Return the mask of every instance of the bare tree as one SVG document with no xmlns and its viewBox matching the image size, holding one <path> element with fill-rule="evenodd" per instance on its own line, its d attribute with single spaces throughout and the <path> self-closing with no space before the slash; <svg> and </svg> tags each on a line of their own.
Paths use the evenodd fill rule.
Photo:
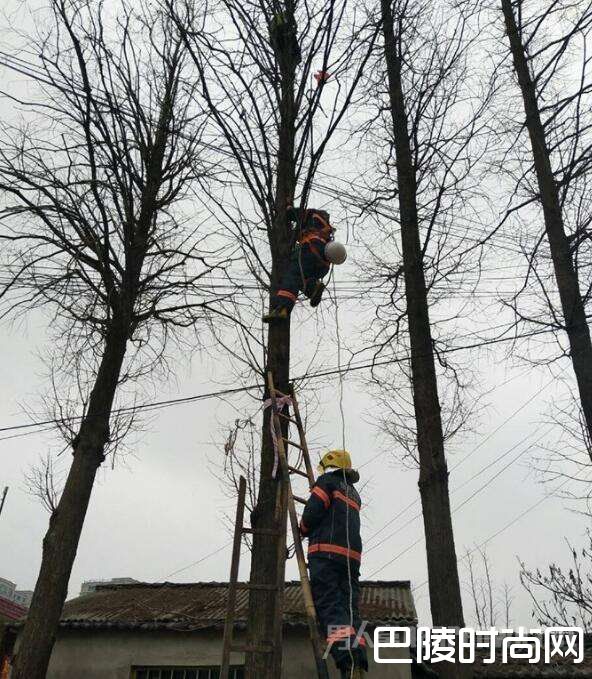
<svg viewBox="0 0 592 679">
<path fill-rule="evenodd" d="M 38 464 L 31 467 L 29 471 L 25 474 L 25 486 L 28 492 L 34 497 L 38 499 L 51 516 L 57 509 L 58 502 L 61 492 L 61 481 L 58 475 L 53 457 L 48 454 L 40 460 Z"/>
<path fill-rule="evenodd" d="M 592 24 L 592 8 L 589 3 L 535 3 L 524 0 L 500 0 L 514 74 L 521 92 L 524 118 L 517 130 L 502 126 L 505 148 L 508 138 L 512 140 L 511 149 L 506 150 L 499 167 L 512 179 L 512 202 L 505 219 L 526 211 L 525 221 L 536 214 L 536 221 L 527 230 L 522 246 L 527 259 L 527 273 L 517 293 L 508 303 L 515 313 L 516 325 L 528 325 L 536 335 L 547 331 L 555 335 L 560 350 L 549 353 L 539 343 L 532 355 L 534 361 L 550 363 L 569 355 L 575 376 L 584 432 L 582 439 L 592 460 L 592 448 L 588 445 L 592 437 L 592 345 L 588 323 L 591 288 L 589 284 L 591 232 L 590 227 L 591 213 L 589 183 L 592 142 L 589 111 L 591 91 L 589 41 Z M 523 143 L 522 134 L 528 135 L 528 142 Z M 506 104 L 503 118 L 508 120 Z"/>
<path fill-rule="evenodd" d="M 561 626 L 581 626 L 586 633 L 592 631 L 592 572 L 590 568 L 590 556 L 592 552 L 592 534 L 588 530 L 586 546 L 577 549 L 566 541 L 570 551 L 571 567 L 563 568 L 553 562 L 545 571 L 528 569 L 524 562 L 520 562 L 521 571 L 520 575 L 521 583 L 530 596 L 533 606 L 533 614 L 539 624 L 552 627 Z"/>
<path fill-rule="evenodd" d="M 55 374 L 74 386 L 68 391 L 55 390 L 62 410 L 58 422 L 71 446 L 73 458 L 59 501 L 50 496 L 51 519 L 43 543 L 42 562 L 12 675 L 15 679 L 44 679 L 95 478 L 121 421 L 117 417 L 135 406 L 117 407 L 116 399 L 128 401 L 127 385 L 135 391 L 147 380 L 166 373 L 168 343 L 190 328 L 194 343 L 200 339 L 195 323 L 204 318 L 215 299 L 204 278 L 218 258 L 214 247 L 208 247 L 201 223 L 186 224 L 181 208 L 188 196 L 188 184 L 208 170 L 200 145 L 202 117 L 195 107 L 195 89 L 182 82 L 186 61 L 185 49 L 163 15 L 144 5 L 122 3 L 110 8 L 92 0 L 52 0 L 44 35 L 34 47 L 40 62 L 31 72 L 40 84 L 39 98 L 17 102 L 31 113 L 21 128 L 3 125 L 0 144 L 1 237 L 4 278 L 1 296 L 4 316 L 40 309 L 49 311 Z"/>
<path fill-rule="evenodd" d="M 257 451 L 260 447 L 259 432 L 256 424 L 252 418 L 236 419 L 230 431 L 224 444 L 224 458 L 222 464 L 216 465 L 216 473 L 229 497 L 235 499 L 238 493 L 240 478 L 245 477 L 247 493 L 245 503 L 247 512 L 253 513 L 257 501 L 258 455 Z M 234 517 L 230 516 L 231 528 L 234 529 Z"/>
<path fill-rule="evenodd" d="M 271 371 L 278 389 L 288 394 L 290 370 L 290 322 L 271 325 L 267 338 L 262 336 L 260 322 L 261 308 L 271 292 L 277 290 L 293 248 L 293 234 L 285 211 L 290 202 L 307 208 L 314 175 L 329 143 L 350 103 L 375 34 L 359 24 L 354 3 L 343 0 L 295 0 L 251 2 L 217 0 L 202 17 L 190 2 L 169 5 L 193 58 L 204 97 L 215 126 L 222 163 L 230 169 L 223 186 L 212 197 L 217 198 L 216 216 L 227 224 L 228 232 L 241 248 L 244 259 L 243 276 L 248 276 L 257 292 L 249 297 L 247 285 L 242 300 L 232 309 L 240 331 L 236 344 L 221 336 L 220 342 L 238 362 L 243 375 L 255 373 L 263 378 Z M 273 472 L 275 455 L 270 429 L 270 408 L 263 412 L 257 502 L 251 517 L 254 533 L 250 580 L 255 586 L 276 582 L 278 570 L 285 567 L 285 550 L 281 542 L 286 519 L 286 499 Z M 272 646 L 274 653 L 256 652 L 247 654 L 247 676 L 253 679 L 274 679 L 281 675 L 281 629 L 273 629 L 277 611 L 282 605 L 281 592 L 251 589 L 248 628 L 250 645 L 258 648 Z"/>
<path fill-rule="evenodd" d="M 468 565 L 469 575 L 470 589 L 476 622 L 480 629 L 484 629 L 488 625 L 494 625 L 495 615 L 492 603 L 492 592 L 491 581 L 488 576 L 485 581 L 477 577 L 473 555 L 468 549 L 465 556 Z M 481 554 L 483 564 L 486 568 L 487 576 L 489 573 L 489 566 L 486 554 Z"/>
<path fill-rule="evenodd" d="M 505 627 L 510 629 L 511 621 L 511 609 L 514 597 L 510 586 L 506 582 L 500 587 L 495 581 L 491 561 L 485 548 L 477 547 L 467 551 L 464 558 L 469 572 L 469 591 L 473 606 L 475 622 L 480 630 L 496 626 L 501 615 Z M 475 563 L 474 552 L 478 552 L 478 563 Z"/>
<path fill-rule="evenodd" d="M 466 426 L 470 410 L 462 396 L 468 380 L 449 360 L 445 352 L 450 331 L 435 335 L 431 318 L 439 301 L 447 304 L 445 318 L 452 321 L 461 317 L 462 305 L 453 305 L 447 296 L 470 270 L 479 274 L 479 254 L 469 234 L 478 185 L 472 173 L 485 149 L 475 143 L 484 125 L 482 118 L 489 99 L 486 91 L 480 102 L 470 94 L 471 73 L 468 65 L 475 38 L 466 13 L 451 3 L 381 0 L 380 7 L 384 44 L 375 75 L 379 111 L 363 130 L 382 142 L 381 164 L 366 210 L 375 216 L 376 224 L 366 240 L 371 259 L 364 273 L 374 279 L 374 289 L 384 294 L 377 306 L 372 349 L 375 360 L 393 355 L 409 357 L 372 374 L 388 407 L 383 426 L 419 468 L 419 483 L 425 528 L 432 619 L 435 625 L 463 627 L 464 621 L 450 507 L 445 442 Z M 443 677 L 459 677 L 466 670 L 459 666 L 440 669 Z M 403 379 L 398 382 L 391 373 L 398 368 Z M 444 397 L 444 414 L 441 407 L 440 380 Z M 386 201 L 395 199 L 395 209 L 388 207 Z"/>
</svg>

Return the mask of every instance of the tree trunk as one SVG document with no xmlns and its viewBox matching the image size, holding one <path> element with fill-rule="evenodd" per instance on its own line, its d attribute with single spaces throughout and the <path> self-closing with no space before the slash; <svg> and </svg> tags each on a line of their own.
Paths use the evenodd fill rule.
<svg viewBox="0 0 592 679">
<path fill-rule="evenodd" d="M 536 88 L 530 73 L 525 49 L 516 23 L 511 0 L 502 0 L 502 6 L 514 67 L 522 94 L 528 132 L 531 144 L 539 190 L 539 199 L 542 205 L 546 232 L 551 254 L 566 330 L 568 337 L 573 368 L 576 379 L 589 442 L 589 455 L 592 460 L 592 344 L 579 284 L 570 249 L 569 239 L 566 235 L 559 195 L 552 168 L 550 154 L 538 104 Z"/>
<path fill-rule="evenodd" d="M 391 0 L 381 0 L 382 17 L 391 110 L 395 143 L 405 287 L 411 350 L 412 383 L 420 467 L 419 487 L 421 496 L 426 544 L 431 612 L 434 626 L 463 627 L 464 622 L 448 490 L 448 474 L 445 452 L 439 400 L 418 221 L 416 176 L 412 158 L 401 73 L 401 60 L 398 53 L 394 31 Z M 438 668 L 439 675 L 444 679 L 469 676 L 466 666 L 443 663 Z"/>
<path fill-rule="evenodd" d="M 272 292 L 277 289 L 289 259 L 292 240 L 286 209 L 295 192 L 295 162 L 294 158 L 296 109 L 294 90 L 294 82 L 297 63 L 289 45 L 284 45 L 284 51 L 276 54 L 281 76 L 281 97 L 275 201 L 275 217 L 273 225 L 268 234 L 272 258 L 271 285 Z M 287 518 L 287 501 L 278 478 L 272 478 L 275 455 L 270 429 L 271 409 L 267 408 L 263 414 L 261 461 L 257 504 L 252 516 L 252 525 L 257 528 L 276 528 L 283 536 L 253 534 L 250 582 L 257 584 L 271 584 L 277 582 L 280 571 L 282 583 L 285 569 L 285 534 Z M 281 642 L 281 623 L 278 629 L 274 622 L 282 619 L 283 591 L 251 590 L 249 600 L 248 633 L 250 643 L 256 646 L 268 645 L 274 648 L 274 653 L 249 653 L 246 657 L 246 679 L 276 679 L 281 676 L 282 649 Z M 290 346 L 290 321 L 269 325 L 267 349 L 266 372 L 272 372 L 276 388 L 285 393 L 289 392 Z M 293 8 L 288 1 L 285 14 L 293 13 Z M 283 434 L 287 435 L 287 426 L 282 422 Z M 269 396 L 266 388 L 263 399 Z"/>
<path fill-rule="evenodd" d="M 90 395 L 88 411 L 81 425 L 74 447 L 73 460 L 63 492 L 58 505 L 51 517 L 49 527 L 43 541 L 43 550 L 41 566 L 31 604 L 19 641 L 19 645 L 14 667 L 11 675 L 12 679 L 45 679 L 48 665 L 55 640 L 63 605 L 66 599 L 69 581 L 96 473 L 104 458 L 104 449 L 109 439 L 109 423 L 112 405 L 125 353 L 127 333 L 120 328 L 113 327 L 106 337 L 104 353 L 94 386 Z"/>
<path fill-rule="evenodd" d="M 253 535 L 250 581 L 257 584 L 275 584 L 285 568 L 285 541 L 279 533 L 285 530 L 287 504 L 278 478 L 272 478 L 275 456 L 270 430 L 271 424 L 271 408 L 264 411 L 263 422 L 260 477 L 257 502 L 251 521 L 253 528 L 275 528 L 279 535 Z M 250 590 L 248 627 L 250 643 L 256 646 L 268 645 L 274 647 L 274 653 L 250 653 L 246 659 L 246 679 L 276 679 L 281 674 L 281 647 L 278 643 L 281 630 L 276 627 L 277 611 L 281 616 L 282 600 L 281 591 Z M 273 374 L 275 384 L 281 392 L 288 393 L 289 376 L 290 331 L 289 323 L 270 327 L 268 350 L 267 370 Z M 283 434 L 288 432 L 282 422 Z M 269 397 L 267 390 L 264 395 L 265 400 Z"/>
</svg>

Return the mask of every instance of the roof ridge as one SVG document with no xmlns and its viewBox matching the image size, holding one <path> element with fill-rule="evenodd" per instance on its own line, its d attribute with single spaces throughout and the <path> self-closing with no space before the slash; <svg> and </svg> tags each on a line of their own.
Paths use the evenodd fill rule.
<svg viewBox="0 0 592 679">
<path fill-rule="evenodd" d="M 198 583 L 109 583 L 98 585 L 96 590 L 66 602 L 61 619 L 61 625 L 84 628 L 95 628 L 195 630 L 220 627 L 225 621 L 229 586 L 227 582 L 210 581 Z M 360 603 L 362 615 L 372 625 L 383 625 L 403 623 L 412 624 L 418 622 L 409 581 L 362 581 Z M 285 589 L 284 625 L 306 626 L 305 608 L 300 581 L 287 582 Z M 248 614 L 248 592 L 242 588 L 237 595 L 235 617 L 236 624 L 244 624 Z"/>
<path fill-rule="evenodd" d="M 176 582 L 162 581 L 159 582 L 110 583 L 112 582 L 98 583 L 94 586 L 94 591 L 104 590 L 148 588 L 216 587 L 229 587 L 229 581 L 209 581 L 187 582 Z M 360 586 L 367 588 L 375 587 L 380 588 L 389 587 L 410 588 L 411 584 L 409 580 L 360 580 Z M 285 586 L 293 587 L 302 585 L 300 580 L 291 580 L 285 582 Z M 246 580 L 239 580 L 240 583 L 249 582 Z M 83 595 L 88 596 L 92 591 Z"/>
</svg>

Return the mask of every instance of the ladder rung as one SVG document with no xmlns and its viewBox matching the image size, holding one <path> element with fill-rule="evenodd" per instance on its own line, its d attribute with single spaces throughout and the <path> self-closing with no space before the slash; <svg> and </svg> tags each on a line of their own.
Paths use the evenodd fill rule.
<svg viewBox="0 0 592 679">
<path fill-rule="evenodd" d="M 253 583 L 247 582 L 249 583 L 236 583 L 237 590 L 238 589 L 258 590 L 265 591 L 273 591 L 278 590 L 278 586 L 270 584 L 261 584 Z"/>
<path fill-rule="evenodd" d="M 308 479 L 308 474 L 304 471 L 300 469 L 290 466 L 288 466 L 289 471 L 292 473 L 297 474 L 304 477 Z"/>
<path fill-rule="evenodd" d="M 252 653 L 269 653 L 273 652 L 273 647 L 269 645 L 262 646 L 252 645 L 231 645 L 230 650 L 235 652 Z"/>
<path fill-rule="evenodd" d="M 285 438 L 283 438 L 283 441 L 289 445 L 293 446 L 301 450 L 304 450 L 304 447 L 298 443 L 295 442 Z"/>
<path fill-rule="evenodd" d="M 241 530 L 242 533 L 247 534 L 251 534 L 255 535 L 255 534 L 276 536 L 282 533 L 276 529 L 270 528 L 253 528 L 243 527 Z"/>
<path fill-rule="evenodd" d="M 295 501 L 300 503 L 302 504 L 306 504 L 307 502 L 307 500 L 301 497 L 294 495 L 292 496 Z"/>
<path fill-rule="evenodd" d="M 284 414 L 280 412 L 279 412 L 277 414 L 284 419 L 293 424 L 297 426 L 298 426 L 298 424 L 297 420 L 294 419 L 289 416 Z"/>
</svg>

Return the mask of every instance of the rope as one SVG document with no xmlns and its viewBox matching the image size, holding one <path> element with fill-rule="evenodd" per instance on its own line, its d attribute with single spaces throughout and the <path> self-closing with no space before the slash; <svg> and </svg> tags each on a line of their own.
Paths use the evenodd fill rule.
<svg viewBox="0 0 592 679">
<path fill-rule="evenodd" d="M 344 376 L 341 368 L 342 364 L 341 355 L 341 339 L 339 319 L 339 312 L 337 298 L 336 283 L 334 271 L 336 267 L 332 266 L 332 274 L 333 292 L 335 311 L 336 332 L 337 344 L 337 363 L 340 371 L 339 374 L 339 406 L 341 421 L 342 450 L 346 450 L 345 418 L 344 411 Z"/>
<path fill-rule="evenodd" d="M 349 501 L 346 504 L 346 535 L 348 554 L 346 558 L 348 575 L 349 597 L 349 606 L 350 618 L 349 623 L 350 629 L 354 629 L 353 622 L 353 592 L 350 555 L 351 549 L 349 531 L 349 514 L 350 510 Z M 335 266 L 332 267 L 333 299 L 335 311 L 336 332 L 337 346 L 337 363 L 341 369 L 341 339 L 339 319 L 339 310 L 337 298 L 336 282 L 334 272 Z M 339 377 L 339 407 L 341 420 L 342 450 L 346 451 L 345 417 L 344 412 L 344 375 L 340 370 Z M 352 651 L 352 644 L 348 642 L 348 648 L 350 659 L 350 679 L 353 679 L 354 671 L 354 659 Z M 347 498 L 349 499 L 349 485 L 347 480 L 345 467 L 341 469 Z M 357 640 L 357 629 L 354 644 L 356 639 Z"/>
<path fill-rule="evenodd" d="M 273 409 L 273 402 L 271 398 L 267 399 L 263 404 L 263 410 L 267 409 L 268 407 L 272 407 L 272 411 L 270 419 L 270 429 L 274 450 L 274 464 L 272 472 L 272 478 L 276 478 L 279 466 L 279 457 L 278 440 L 274 422 L 274 414 L 282 412 L 286 405 L 292 405 L 292 400 L 290 396 L 286 395 L 275 399 L 276 410 Z"/>
</svg>

